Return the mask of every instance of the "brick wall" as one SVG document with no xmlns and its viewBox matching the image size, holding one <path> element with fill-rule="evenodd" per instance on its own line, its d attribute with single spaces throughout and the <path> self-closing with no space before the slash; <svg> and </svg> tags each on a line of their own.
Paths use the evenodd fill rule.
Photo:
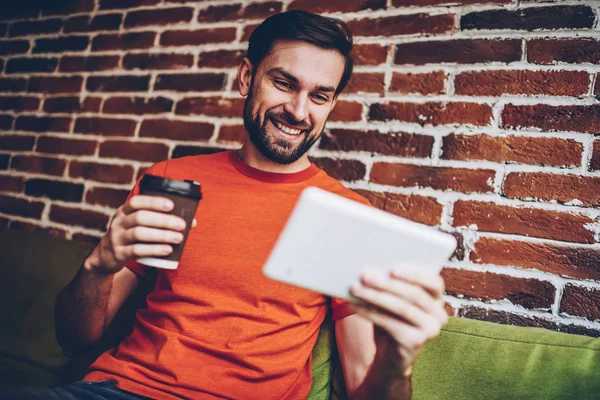
<svg viewBox="0 0 600 400">
<path fill-rule="evenodd" d="M 297 8 L 339 16 L 348 22 L 356 37 L 356 75 L 332 115 L 326 134 L 311 154 L 316 163 L 385 210 L 454 233 L 462 245 L 442 273 L 447 280 L 448 310 L 457 315 L 600 336 L 600 139 L 594 140 L 600 129 L 600 3 L 594 1 L 470 0 L 301 0 L 265 1 L 106 0 L 54 1 L 37 8 L 23 0 L 19 11 L 2 6 L 0 31 L 0 224 L 20 229 L 39 230 L 74 239 L 97 240 L 140 173 L 152 163 L 166 158 L 236 148 L 243 134 L 241 111 L 243 103 L 234 86 L 235 67 L 243 54 L 250 32 L 263 18 L 275 12 Z"/>
</svg>

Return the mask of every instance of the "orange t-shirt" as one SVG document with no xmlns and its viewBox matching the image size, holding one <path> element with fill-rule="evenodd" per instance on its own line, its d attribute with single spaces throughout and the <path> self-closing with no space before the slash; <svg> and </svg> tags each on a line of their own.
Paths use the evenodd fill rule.
<svg viewBox="0 0 600 400">
<path fill-rule="evenodd" d="M 203 196 L 196 214 L 198 226 L 191 230 L 177 270 L 160 270 L 155 289 L 147 296 L 147 308 L 138 311 L 132 333 L 117 347 L 102 354 L 91 366 L 85 379 L 89 381 L 113 380 L 119 388 L 144 396 L 160 399 L 188 398 L 193 399 L 231 398 L 236 399 L 305 399 L 311 388 L 311 356 L 320 326 L 330 306 L 333 310 L 333 319 L 339 319 L 352 313 L 345 302 L 328 298 L 318 293 L 277 282 L 263 276 L 262 268 L 302 190 L 309 186 L 316 186 L 364 203 L 365 199 L 347 189 L 314 165 L 301 172 L 289 174 L 269 173 L 252 168 L 241 162 L 233 151 L 209 155 L 188 157 L 161 162 L 151 167 L 146 173 L 182 180 L 186 179 L 201 182 Z M 149 268 L 131 261 L 127 266 L 138 275 L 144 275 Z M 138 193 L 137 184 L 132 193 Z"/>
</svg>

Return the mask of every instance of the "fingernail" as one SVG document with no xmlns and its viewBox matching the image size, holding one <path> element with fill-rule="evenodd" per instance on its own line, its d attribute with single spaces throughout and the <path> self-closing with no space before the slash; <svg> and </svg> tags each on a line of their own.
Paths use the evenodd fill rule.
<svg viewBox="0 0 600 400">
<path fill-rule="evenodd" d="M 169 210 L 173 208 L 174 207 L 174 203 L 173 202 L 169 200 L 165 200 L 163 206 L 165 209 Z"/>
</svg>

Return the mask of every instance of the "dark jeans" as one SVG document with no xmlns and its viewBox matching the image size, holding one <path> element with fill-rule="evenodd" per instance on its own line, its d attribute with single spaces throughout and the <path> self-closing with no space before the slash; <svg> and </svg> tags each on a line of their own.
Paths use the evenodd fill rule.
<svg viewBox="0 0 600 400">
<path fill-rule="evenodd" d="M 124 391 L 116 387 L 112 381 L 90 382 L 79 381 L 67 385 L 50 388 L 29 388 L 7 393 L 0 393 L 0 400 L 48 399 L 65 400 L 131 400 L 146 399 L 145 397 L 139 396 L 129 392 Z"/>
</svg>

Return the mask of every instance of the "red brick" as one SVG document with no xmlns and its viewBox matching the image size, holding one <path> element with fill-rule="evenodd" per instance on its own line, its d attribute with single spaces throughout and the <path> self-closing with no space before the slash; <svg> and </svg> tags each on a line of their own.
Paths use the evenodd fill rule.
<svg viewBox="0 0 600 400">
<path fill-rule="evenodd" d="M 89 97 L 82 102 L 78 96 L 66 96 L 62 97 L 44 98 L 43 110 L 48 113 L 65 113 L 88 112 L 95 112 L 99 111 L 99 107 L 102 100 L 101 98 Z"/>
<path fill-rule="evenodd" d="M 124 75 L 120 76 L 89 77 L 86 84 L 86 88 L 88 91 L 107 92 L 139 91 L 147 92 L 150 78 L 149 76 Z"/>
<path fill-rule="evenodd" d="M 446 293 L 454 297 L 461 295 L 470 299 L 480 299 L 484 301 L 505 300 L 528 309 L 550 309 L 554 301 L 556 289 L 552 283 L 535 279 L 527 279 L 498 274 L 445 268 L 441 274 L 446 284 Z"/>
<path fill-rule="evenodd" d="M 14 120 L 14 118 L 10 115 L 0 115 L 0 131 L 5 130 L 11 130 L 12 124 Z"/>
<path fill-rule="evenodd" d="M 407 195 L 384 192 L 385 193 L 356 190 L 357 193 L 364 197 L 375 207 L 398 216 L 412 220 L 419 223 L 435 226 L 440 224 L 441 216 L 443 210 L 443 206 L 437 202 L 435 198 L 427 197 L 416 195 Z"/>
<path fill-rule="evenodd" d="M 115 208 L 115 209 L 121 206 L 125 202 L 129 192 L 128 190 L 122 190 L 103 187 L 94 187 L 86 192 L 85 198 L 85 202 L 89 204 L 105 206 Z"/>
<path fill-rule="evenodd" d="M 69 176 L 73 178 L 81 178 L 94 181 L 116 183 L 130 183 L 133 178 L 133 167 L 126 165 L 102 164 L 91 162 L 87 162 L 71 161 L 69 168 Z"/>
<path fill-rule="evenodd" d="M 20 111 L 35 110 L 39 108 L 40 101 L 38 97 L 15 96 L 0 96 L 0 110 L 10 110 L 18 112 Z"/>
<path fill-rule="evenodd" d="M 349 101 L 338 101 L 335 107 L 330 114 L 328 120 L 331 121 L 360 121 L 362 118 L 363 105 L 361 103 Z"/>
<path fill-rule="evenodd" d="M 27 84 L 27 80 L 23 78 L 0 78 L 0 92 L 21 92 L 26 90 Z"/>
<path fill-rule="evenodd" d="M 16 121 L 15 126 L 15 130 L 38 132 L 70 132 L 71 118 L 65 117 L 46 117 L 24 116 L 19 116 Z"/>
<path fill-rule="evenodd" d="M 0 37 L 4 37 L 6 34 L 8 30 L 8 24 L 6 23 L 0 23 Z M 0 18 L 2 18 L 1 16 Z"/>
<path fill-rule="evenodd" d="M 96 140 L 88 140 L 70 139 L 47 136 L 42 136 L 37 139 L 36 151 L 42 153 L 62 154 L 69 155 L 94 155 L 97 144 Z"/>
<path fill-rule="evenodd" d="M 600 169 L 600 140 L 596 140 L 593 144 L 593 153 L 591 159 L 590 166 L 590 170 L 595 171 L 599 171 Z"/>
<path fill-rule="evenodd" d="M 345 90 L 345 93 L 358 93 L 358 92 L 383 94 L 385 85 L 384 78 L 384 73 L 359 73 L 361 72 L 353 74 Z"/>
<path fill-rule="evenodd" d="M 246 25 L 243 30 L 242 35 L 241 42 L 248 42 L 251 35 L 258 25 L 259 24 L 249 24 L 251 25 Z"/>
<path fill-rule="evenodd" d="M 66 15 L 93 11 L 95 7 L 94 0 L 80 0 L 78 1 L 52 2 L 44 2 L 42 10 L 42 16 L 55 15 Z"/>
<path fill-rule="evenodd" d="M 599 100 L 600 98 L 600 73 L 598 73 L 596 74 L 595 83 L 594 94 L 597 100 Z"/>
<path fill-rule="evenodd" d="M 600 40 L 596 40 L 591 38 L 583 38 L 579 39 L 550 39 L 529 40 L 527 43 L 527 58 L 530 63 L 545 64 L 552 64 L 557 62 L 572 63 L 576 64 L 585 63 L 600 64 Z"/>
<path fill-rule="evenodd" d="M 108 140 L 100 144 L 99 157 L 114 158 L 119 158 L 127 160 L 131 160 L 153 162 L 157 162 L 168 158 L 169 148 L 166 144 L 160 143 L 150 143 Z"/>
<path fill-rule="evenodd" d="M 142 98 L 144 97 L 115 97 L 105 99 L 102 111 L 103 113 L 116 114 L 137 114 L 137 115 L 165 113 L 170 112 L 173 107 L 173 101 L 164 97 Z"/>
<path fill-rule="evenodd" d="M 91 71 L 90 72 L 111 70 L 118 68 L 119 60 L 119 56 L 66 56 L 61 58 L 59 66 L 59 71 L 68 72 Z"/>
<path fill-rule="evenodd" d="M 487 238 L 480 238 L 475 245 L 475 251 L 471 252 L 470 257 L 471 261 L 481 264 L 493 264 L 503 266 L 514 266 L 529 269 L 535 269 L 555 274 L 578 279 L 600 280 L 600 270 L 597 266 L 600 262 L 600 251 L 596 249 L 581 247 L 560 246 L 552 244 L 533 243 L 517 241 L 506 241 Z"/>
<path fill-rule="evenodd" d="M 9 59 L 6 65 L 5 71 L 7 74 L 14 73 L 21 73 L 44 72 L 53 72 L 56 68 L 58 61 L 56 58 L 28 57 L 26 58 L 13 58 Z"/>
<path fill-rule="evenodd" d="M 571 316 L 583 317 L 595 321 L 600 320 L 600 290 L 596 288 L 588 288 L 572 284 L 566 284 L 563 293 L 560 306 L 560 313 L 564 313 Z"/>
<path fill-rule="evenodd" d="M 453 217 L 453 226 L 468 226 L 473 224 L 477 225 L 479 231 L 501 233 L 552 239 L 562 241 L 595 244 L 594 232 L 585 228 L 585 225 L 595 223 L 593 219 L 583 215 L 531 208 L 520 208 L 499 205 L 488 202 L 466 201 L 459 200 L 454 204 Z"/>
<path fill-rule="evenodd" d="M 180 157 L 193 156 L 199 155 L 212 154 L 224 151 L 225 149 L 219 147 L 203 146 L 177 145 L 173 151 L 171 158 L 175 159 Z"/>
<path fill-rule="evenodd" d="M 247 133 L 243 125 L 222 125 L 219 132 L 218 137 L 218 142 L 230 142 L 243 143 L 246 137 L 247 137 Z"/>
<path fill-rule="evenodd" d="M 385 63 L 391 46 L 384 46 L 377 44 L 365 44 L 363 45 L 355 45 L 352 51 L 352 55 L 354 59 L 355 65 L 362 66 L 366 65 L 371 66 L 380 65 Z"/>
<path fill-rule="evenodd" d="M 28 91 L 31 92 L 56 93 L 79 93 L 82 88 L 83 78 L 79 76 L 70 76 L 66 77 L 31 77 L 29 80 Z"/>
<path fill-rule="evenodd" d="M 99 0 L 99 9 L 117 9 L 134 8 L 144 6 L 149 6 L 158 4 L 161 0 Z"/>
<path fill-rule="evenodd" d="M 512 4 L 512 0 L 392 0 L 393 7 L 418 6 L 445 5 L 460 5 L 483 4 Z"/>
<path fill-rule="evenodd" d="M 94 37 L 92 44 L 92 50 L 95 51 L 120 50 L 135 49 L 147 49 L 152 47 L 154 43 L 156 35 L 156 32 L 130 32 L 132 33 L 114 34 L 104 34 Z"/>
<path fill-rule="evenodd" d="M 54 228 L 43 227 L 38 225 L 27 223 L 20 221 L 11 221 L 10 228 L 14 230 L 21 230 L 31 232 L 39 233 L 43 233 L 47 235 L 55 237 L 66 238 L 67 234 L 65 230 Z"/>
<path fill-rule="evenodd" d="M 127 119 L 92 118 L 88 117 L 81 117 L 76 120 L 74 132 L 78 133 L 102 135 L 107 136 L 133 136 L 137 123 L 136 121 Z"/>
<path fill-rule="evenodd" d="M 13 20 L 24 19 L 35 18 L 39 17 L 39 8 L 35 7 L 13 7 L 9 6 L 7 7 L 3 7 L 2 12 L 0 15 L 0 20 L 8 21 Z"/>
<path fill-rule="evenodd" d="M 9 28 L 9 37 L 32 35 L 37 34 L 41 34 L 58 33 L 62 27 L 62 20 L 57 18 L 53 19 L 24 21 L 12 23 Z"/>
<path fill-rule="evenodd" d="M 328 150 L 345 151 L 363 151 L 374 153 L 404 157 L 421 157 L 426 158 L 430 156 L 434 140 L 433 136 L 403 133 L 391 133 L 383 134 L 376 131 L 364 131 L 340 129 L 331 129 L 329 132 L 323 135 L 320 143 L 320 148 Z"/>
<path fill-rule="evenodd" d="M 155 137 L 167 140 L 188 140 L 192 141 L 203 140 L 207 140 L 213 135 L 214 127 L 212 124 L 203 122 L 195 122 L 176 120 L 145 119 L 142 123 L 139 134 L 140 137 Z"/>
<path fill-rule="evenodd" d="M 524 70 L 514 71 L 482 71 L 466 72 L 459 74 L 455 77 L 455 94 L 461 95 L 498 96 L 505 94 L 543 95 L 564 96 L 582 96 L 587 94 L 590 80 L 590 74 L 584 71 L 530 71 Z"/>
<path fill-rule="evenodd" d="M 191 98 L 185 98 L 179 101 L 176 106 L 175 113 L 183 115 L 206 115 L 220 117 L 241 117 L 243 113 L 244 99 L 229 99 L 213 97 L 193 97 Z"/>
<path fill-rule="evenodd" d="M 500 29 L 523 30 L 531 31 L 542 29 L 578 29 L 593 28 L 595 21 L 595 15 L 592 9 L 586 6 L 560 6 L 558 7 L 538 7 L 522 8 L 518 10 L 493 10 L 469 13 L 463 16 L 460 21 L 461 29 L 465 30 L 482 29 L 486 30 L 491 29 Z"/>
<path fill-rule="evenodd" d="M 595 133 L 600 132 L 600 104 L 596 104 L 587 106 L 577 106 L 573 105 L 563 106 L 555 106 L 542 104 L 517 106 L 519 105 L 506 104 L 502 113 L 502 127 L 515 129 L 532 128 L 537 128 L 547 131 L 571 131 Z"/>
<path fill-rule="evenodd" d="M 516 198 L 529 200 L 533 199 L 545 201 L 554 201 L 563 204 L 576 200 L 580 201 L 585 207 L 590 206 L 595 207 L 600 206 L 600 178 L 574 175 L 563 175 L 547 173 L 526 173 L 510 173 L 506 178 L 503 187 L 504 195 L 510 198 Z"/>
<path fill-rule="evenodd" d="M 404 15 L 400 15 L 389 17 L 355 20 L 348 21 L 347 23 L 354 36 L 388 36 L 401 35 L 424 34 L 432 34 L 451 33 L 454 31 L 455 19 L 454 15 L 448 14 L 429 15 L 421 13 L 422 14 Z"/>
<path fill-rule="evenodd" d="M 153 25 L 161 25 L 161 26 L 187 22 L 191 21 L 193 15 L 194 9 L 190 7 L 179 7 L 177 8 L 170 8 L 150 9 L 128 12 L 126 16 L 124 25 L 126 28 Z"/>
<path fill-rule="evenodd" d="M 463 192 L 467 193 L 476 192 L 488 193 L 493 191 L 493 183 L 495 176 L 495 171 L 491 170 L 480 170 L 460 168 L 438 167 L 431 167 L 415 165 L 397 164 L 393 164 L 378 162 L 373 165 L 371 172 L 371 183 L 395 186 L 408 187 L 430 187 L 437 190 L 449 190 Z"/>
<path fill-rule="evenodd" d="M 243 50 L 216 50 L 218 51 L 199 52 L 198 67 L 226 68 L 229 67 L 237 67 L 247 52 Z"/>
<path fill-rule="evenodd" d="M 494 137 L 486 135 L 470 135 L 452 134 L 443 138 L 443 149 L 442 158 L 456 160 L 483 160 L 508 163 L 512 162 L 537 165 L 564 166 L 580 166 L 583 149 L 582 144 L 572 139 L 547 138 L 520 136 L 510 136 Z"/>
<path fill-rule="evenodd" d="M 227 43 L 235 40 L 236 34 L 236 28 L 216 28 L 214 29 L 184 30 L 172 30 L 166 31 L 161 34 L 160 41 L 160 46 L 185 46 L 198 45 L 210 43 Z"/>
<path fill-rule="evenodd" d="M 460 39 L 458 40 L 436 41 L 407 43 L 396 45 L 396 54 L 394 63 L 402 65 L 407 64 L 421 65 L 431 63 L 451 63 L 466 64 L 496 62 L 508 63 L 520 60 L 522 52 L 521 45 L 521 40 L 512 39 L 508 40 L 473 39 Z"/>
<path fill-rule="evenodd" d="M 27 53 L 30 47 L 28 40 L 0 40 L 0 55 L 18 54 Z"/>
<path fill-rule="evenodd" d="M 67 161 L 55 158 L 34 156 L 13 156 L 11 162 L 11 169 L 29 172 L 51 175 L 56 175 L 61 176 L 64 172 L 66 168 L 66 162 Z"/>
<path fill-rule="evenodd" d="M 65 207 L 57 205 L 52 205 L 50 211 L 49 218 L 51 221 L 69 225 L 75 225 L 84 227 L 89 229 L 93 229 L 102 231 L 106 230 L 109 219 L 107 215 L 99 212 L 79 209 L 80 208 Z"/>
<path fill-rule="evenodd" d="M 490 124 L 492 117 L 492 110 L 490 106 L 486 104 L 456 102 L 404 103 L 394 102 L 388 103 L 377 103 L 371 105 L 368 116 L 371 121 L 391 121 L 395 120 L 416 123 L 422 126 L 426 125 L 467 124 L 478 126 L 486 126 Z"/>
<path fill-rule="evenodd" d="M 218 91 L 223 90 L 226 78 L 225 74 L 204 73 L 198 73 L 194 74 L 159 74 L 156 79 L 154 90 L 165 90 L 182 92 L 195 91 Z"/>
<path fill-rule="evenodd" d="M 386 8 L 386 0 L 359 0 L 331 1 L 325 2 L 321 0 L 295 0 L 288 6 L 288 10 L 301 10 L 313 13 L 321 14 L 322 13 L 345 12 L 355 12 L 367 10 L 378 10 Z"/>
<path fill-rule="evenodd" d="M 366 172 L 366 167 L 362 162 L 355 160 L 334 159 L 328 158 L 311 158 L 311 161 L 318 167 L 324 170 L 327 174 L 335 179 L 350 182 L 364 179 Z"/>
<path fill-rule="evenodd" d="M 128 54 L 123 57 L 123 67 L 130 70 L 135 69 L 149 70 L 164 69 L 186 69 L 193 66 L 194 58 L 193 54 L 170 54 L 163 53 L 159 54 Z"/>
<path fill-rule="evenodd" d="M 8 168 L 10 156 L 10 154 L 6 153 L 4 154 L 0 154 L 0 170 L 7 170 Z"/>
<path fill-rule="evenodd" d="M 35 137 L 31 136 L 17 135 L 0 135 L 0 150 L 26 151 L 32 150 L 35 142 Z"/>
<path fill-rule="evenodd" d="M 436 71 L 429 73 L 393 73 L 391 84 L 389 91 L 407 94 L 411 94 L 416 93 L 424 95 L 431 94 L 441 94 L 445 93 L 445 83 L 447 76 L 445 72 L 441 71 Z"/>
<path fill-rule="evenodd" d="M 278 13 L 282 11 L 282 4 L 278 2 L 265 2 L 263 3 L 252 3 L 242 8 L 241 4 L 235 4 L 219 6 L 210 6 L 200 11 L 198 18 L 198 22 L 210 22 L 229 21 L 245 19 L 264 19 L 270 15 Z"/>
<path fill-rule="evenodd" d="M 86 32 L 103 31 L 118 30 L 120 27 L 122 18 L 122 14 L 102 14 L 104 15 L 88 16 L 89 15 L 71 17 L 66 20 L 64 24 L 63 32 L 67 33 L 78 32 Z"/>
<path fill-rule="evenodd" d="M 31 201 L 20 198 L 11 197 L 11 196 L 0 195 L 0 213 L 24 217 L 40 219 L 44 208 L 44 203 L 36 201 Z"/>
<path fill-rule="evenodd" d="M 60 53 L 68 51 L 81 51 L 86 50 L 89 44 L 89 38 L 86 36 L 64 36 L 66 37 L 52 38 L 44 38 L 35 40 L 35 45 L 31 53 Z"/>
<path fill-rule="evenodd" d="M 69 202 L 79 202 L 82 200 L 84 185 L 82 184 L 62 181 L 43 179 L 29 179 L 26 184 L 26 188 L 25 193 L 30 196 L 39 197 L 47 197 L 54 200 L 59 200 Z"/>
<path fill-rule="evenodd" d="M 0 192 L 9 192 L 20 193 L 24 190 L 25 185 L 23 177 L 17 176 L 4 175 L 0 175 Z"/>
</svg>

